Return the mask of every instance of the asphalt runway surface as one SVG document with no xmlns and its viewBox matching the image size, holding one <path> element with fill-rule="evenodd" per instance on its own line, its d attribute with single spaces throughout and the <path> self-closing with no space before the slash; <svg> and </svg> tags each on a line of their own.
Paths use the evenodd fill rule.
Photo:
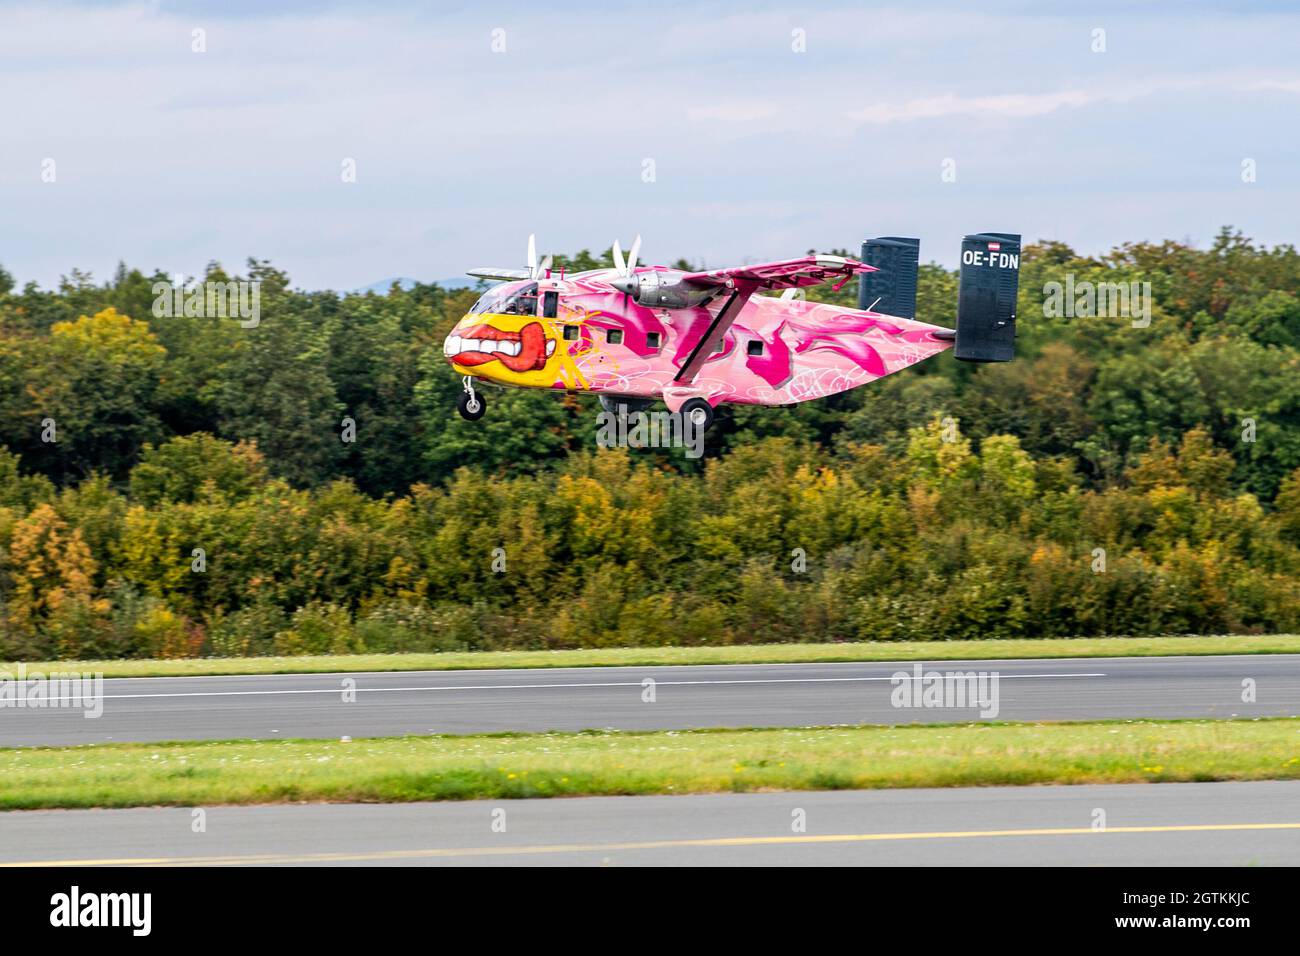
<svg viewBox="0 0 1300 956">
<path fill-rule="evenodd" d="M 118 679 L 104 681 L 103 715 L 92 720 L 80 709 L 0 707 L 0 747 L 164 740 L 326 738 L 524 731 L 631 730 L 967 721 L 989 719 L 981 707 L 898 707 L 892 702 L 894 673 L 903 672 L 915 687 L 913 663 L 870 663 L 715 665 Z M 922 663 L 923 673 L 984 672 L 999 675 L 997 721 L 1294 716 L 1300 713 L 1300 654 L 1187 657 L 947 662 Z M 1242 701 L 1245 681 L 1254 681 L 1255 701 Z M 654 681 L 653 702 L 647 701 L 646 679 Z"/>
<path fill-rule="evenodd" d="M 885 866 L 968 865 L 1300 865 L 1300 781 L 811 792 L 396 804 L 322 804 L 208 808 L 203 832 L 193 832 L 194 811 L 184 808 L 66 811 L 16 811 L 0 813 L 0 861 L 7 864 L 131 866 L 229 865 L 862 865 Z"/>
</svg>

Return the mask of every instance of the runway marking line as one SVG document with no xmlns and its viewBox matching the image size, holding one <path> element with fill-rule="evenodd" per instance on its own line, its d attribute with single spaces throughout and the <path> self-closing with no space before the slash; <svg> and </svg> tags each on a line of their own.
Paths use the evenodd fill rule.
<svg viewBox="0 0 1300 956">
<path fill-rule="evenodd" d="M 1287 830 L 1300 829 L 1300 822 L 1258 823 L 1111 827 L 1101 829 L 1085 827 L 991 830 L 711 838 L 588 844 L 567 844 L 497 847 L 446 848 L 378 851 L 355 853 L 257 854 L 230 856 L 129 858 L 2 862 L 0 867 L 151 866 L 220 866 L 224 865 L 353 862 L 420 859 L 599 852 L 704 847 L 732 847 L 1006 837 L 1245 831 Z"/>
</svg>

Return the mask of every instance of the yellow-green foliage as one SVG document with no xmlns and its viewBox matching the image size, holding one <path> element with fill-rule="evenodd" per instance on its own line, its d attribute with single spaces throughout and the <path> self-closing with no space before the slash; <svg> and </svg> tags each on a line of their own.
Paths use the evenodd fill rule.
<svg viewBox="0 0 1300 956">
<path fill-rule="evenodd" d="M 6 508 L 0 562 L 7 585 L 8 656 L 148 656 L 359 653 L 368 651 L 727 644 L 786 641 L 939 640 L 1169 633 L 1282 632 L 1300 627 L 1300 562 L 1288 497 L 1277 511 L 1227 487 L 1223 456 L 1195 430 L 1175 449 L 1154 441 L 1122 484 L 1094 492 L 1050 462 L 1034 462 L 1009 435 L 969 443 L 954 422 L 935 421 L 914 431 L 903 459 L 861 444 L 835 455 L 779 437 L 757 441 L 712 464 L 700 479 L 637 464 L 622 450 L 576 455 L 554 476 L 484 480 L 464 470 L 445 488 L 418 486 L 405 498 L 375 500 L 341 480 L 307 492 L 274 479 L 240 482 L 256 451 L 209 440 L 200 471 L 211 476 L 176 500 L 165 495 L 141 505 L 94 478 L 47 503 Z M 194 549 L 203 550 L 203 570 L 194 570 Z"/>
</svg>

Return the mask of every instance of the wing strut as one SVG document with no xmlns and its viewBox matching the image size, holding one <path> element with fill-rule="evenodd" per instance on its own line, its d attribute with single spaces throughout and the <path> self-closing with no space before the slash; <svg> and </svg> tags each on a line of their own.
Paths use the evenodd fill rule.
<svg viewBox="0 0 1300 956">
<path fill-rule="evenodd" d="M 736 280 L 734 289 L 710 324 L 706 332 L 674 378 L 676 384 L 687 384 L 694 379 L 708 358 L 715 350 L 749 299 L 759 287 L 761 283 L 753 280 Z"/>
</svg>

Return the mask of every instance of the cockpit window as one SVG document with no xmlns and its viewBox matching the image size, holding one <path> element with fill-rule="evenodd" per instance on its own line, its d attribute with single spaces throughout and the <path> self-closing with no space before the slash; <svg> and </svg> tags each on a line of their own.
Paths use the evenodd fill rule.
<svg viewBox="0 0 1300 956">
<path fill-rule="evenodd" d="M 471 314 L 487 313 L 513 315 L 536 315 L 538 286 L 535 282 L 511 291 L 510 286 L 504 284 L 490 289 L 482 295 L 470 310 Z"/>
</svg>

